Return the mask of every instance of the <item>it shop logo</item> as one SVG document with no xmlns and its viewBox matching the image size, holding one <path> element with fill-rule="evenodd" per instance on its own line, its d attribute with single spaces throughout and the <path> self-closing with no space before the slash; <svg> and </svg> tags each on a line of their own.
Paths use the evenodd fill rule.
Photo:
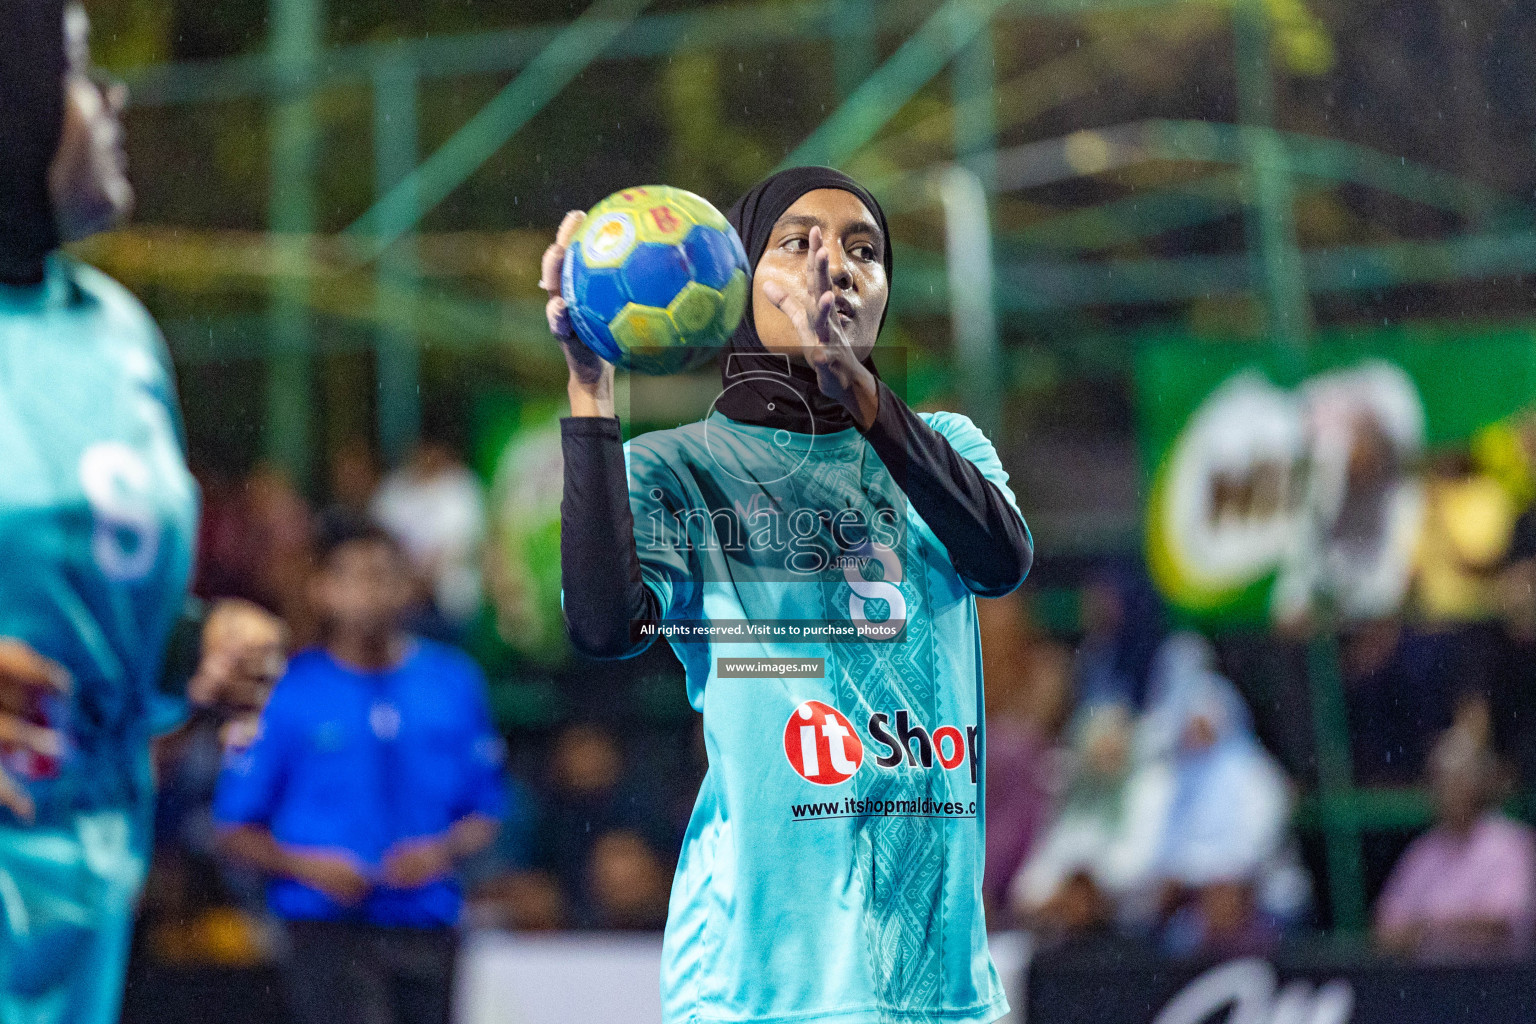
<svg viewBox="0 0 1536 1024">
<path fill-rule="evenodd" d="M 802 703 L 791 715 L 786 725 L 784 736 L 785 753 L 793 769 L 808 781 L 820 785 L 835 785 L 846 781 L 858 771 L 864 760 L 863 744 L 848 719 L 834 708 L 820 701 L 809 700 Z"/>
<path fill-rule="evenodd" d="M 784 728 L 784 750 L 790 765 L 802 778 L 817 785 L 830 786 L 844 783 L 861 769 L 866 755 L 865 741 L 847 718 L 835 708 L 818 700 L 805 700 L 792 712 Z M 977 781 L 978 751 L 977 727 L 941 726 L 931 731 L 918 724 L 908 709 L 900 709 L 892 716 L 879 711 L 871 715 L 865 731 L 876 748 L 874 760 L 879 769 L 895 770 L 905 762 L 909 767 L 927 770 L 936 766 L 950 772 L 968 764 L 972 783 Z"/>
</svg>

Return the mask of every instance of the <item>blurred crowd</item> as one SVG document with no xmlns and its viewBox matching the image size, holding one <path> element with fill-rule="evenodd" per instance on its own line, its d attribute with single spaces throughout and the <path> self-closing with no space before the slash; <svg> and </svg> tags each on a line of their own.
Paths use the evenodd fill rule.
<svg viewBox="0 0 1536 1024">
<path fill-rule="evenodd" d="M 1112 642 L 1123 624 L 1109 582 L 1090 589 L 1093 624 L 1072 658 L 1061 643 L 1030 627 L 1018 608 L 999 601 L 988 610 L 988 632 L 1024 671 L 988 676 L 988 855 L 985 889 L 994 924 L 1025 925 L 1052 943 L 1119 938 L 1147 943 L 1173 954 L 1263 951 L 1312 919 L 1312 887 L 1290 824 L 1296 796 L 1286 773 L 1256 737 L 1251 711 L 1235 685 L 1218 670 L 1216 648 L 1195 632 L 1172 632 L 1152 648 L 1140 684 Z"/>
<path fill-rule="evenodd" d="M 1526 412 L 1482 430 L 1467 446 L 1426 452 L 1364 414 L 1336 424 L 1334 494 L 1309 511 L 1310 562 L 1281 565 L 1265 626 L 1233 626 L 1209 637 L 1170 626 L 1138 564 L 1086 571 L 1074 632 L 1040 628 L 1026 598 L 988 603 L 983 621 L 989 709 L 987 898 L 994 923 L 1027 926 L 1048 942 L 1133 941 L 1174 954 L 1251 952 L 1331 926 L 1322 838 L 1328 814 L 1354 814 L 1377 797 L 1407 796 L 1424 811 L 1424 826 L 1358 824 L 1374 945 L 1383 952 L 1436 961 L 1529 955 L 1536 916 L 1536 840 L 1523 796 L 1536 784 L 1536 415 Z M 1330 722 L 1330 695 L 1343 699 Z"/>
<path fill-rule="evenodd" d="M 1285 938 L 1305 935 L 1326 923 L 1324 907 L 1293 822 L 1304 791 L 1260 740 L 1249 703 L 1221 669 L 1217 648 L 1196 632 L 1172 632 L 1155 648 L 1139 699 L 1131 688 L 1102 691 L 1102 649 L 1086 642 L 1073 660 L 1048 637 L 1024 630 L 1017 641 L 1028 652 L 1020 663 L 1038 668 L 1017 687 L 989 685 L 989 759 L 987 896 L 994 923 L 1026 926 L 1047 943 L 1126 942 L 1172 955 L 1231 955 L 1270 952 Z M 1511 793 L 1512 773 L 1493 745 L 1488 701 L 1472 695 L 1452 709 L 1452 723 L 1433 737 L 1419 772 L 1431 798 L 1434 822 L 1391 863 L 1374 911 L 1374 938 L 1383 952 L 1447 960 L 1528 954 L 1536 911 L 1536 834 L 1499 807 Z"/>
<path fill-rule="evenodd" d="M 506 728 L 511 749 L 506 776 L 507 810 L 495 843 L 463 866 L 467 924 L 522 930 L 583 929 L 659 929 L 665 920 L 674 857 L 704 768 L 701 730 L 660 738 L 669 756 L 647 756 L 657 737 L 622 737 L 622 722 L 594 707 L 594 714 L 573 713 L 548 726 Z M 329 463 L 325 502 L 312 504 L 280 469 L 262 464 L 240 478 L 201 473 L 205 501 L 195 593 L 204 598 L 241 597 L 275 611 L 286 621 L 295 651 L 324 641 L 314 588 L 326 536 L 363 520 L 383 527 L 412 564 L 414 599 L 406 626 L 416 635 L 477 652 L 485 646 L 482 581 L 487 532 L 487 489 L 447 442 L 424 439 L 393 472 L 382 472 L 376 454 L 362 441 L 339 446 Z M 280 955 L 285 936 L 264 911 L 263 879 L 221 857 L 218 826 L 211 809 L 227 754 L 216 727 L 193 726 L 162 744 L 155 861 L 144 900 L 139 942 L 154 960 L 176 964 L 252 965 Z"/>
<path fill-rule="evenodd" d="M 1374 940 L 1382 951 L 1430 959 L 1526 953 L 1536 921 L 1536 836 L 1520 820 L 1518 796 L 1536 782 L 1536 432 L 1536 416 L 1521 417 L 1481 434 L 1468 449 L 1401 458 L 1382 431 L 1356 430 L 1342 468 L 1344 500 L 1327 536 L 1341 548 L 1352 543 L 1350 516 L 1398 515 L 1380 493 L 1411 485 L 1423 502 L 1416 532 L 1397 548 L 1399 601 L 1371 605 L 1341 588 L 1333 600 L 1316 580 L 1268 626 L 1204 634 L 1175 626 L 1138 561 L 1095 561 L 1071 567 L 1006 599 L 981 602 L 988 722 L 986 901 L 994 927 L 1029 927 L 1046 943 L 1129 942 L 1173 954 L 1254 952 L 1331 926 L 1318 828 L 1299 828 L 1321 785 L 1341 782 L 1321 769 L 1315 680 L 1320 650 L 1336 665 L 1347 729 L 1346 783 L 1425 796 L 1433 817 L 1417 836 L 1400 830 L 1364 847 Z M 510 929 L 659 929 L 664 922 L 674 856 L 705 761 L 696 720 L 665 734 L 573 712 L 543 730 L 509 728 L 508 813 L 496 843 L 466 867 L 469 923 Z M 325 504 L 313 505 L 278 470 L 262 465 L 240 480 L 206 476 L 198 593 L 246 597 L 282 614 L 300 647 L 318 638 L 308 590 L 316 541 L 331 522 L 364 515 L 388 530 L 415 567 L 414 633 L 473 648 L 488 520 L 484 487 L 448 444 L 426 440 L 389 474 L 363 442 L 342 445 L 331 460 Z M 156 862 L 140 939 L 166 961 L 244 963 L 269 957 L 276 930 L 262 926 L 260 883 L 219 861 L 208 805 L 222 761 L 218 737 L 193 729 L 165 761 Z M 1040 614 L 1045 590 L 1071 595 L 1070 613 Z"/>
<path fill-rule="evenodd" d="M 298 647 L 314 642 L 319 631 L 307 593 L 316 542 L 330 525 L 350 517 L 371 518 L 391 533 L 413 562 L 419 591 L 414 631 L 449 642 L 461 642 L 481 606 L 482 553 L 486 532 L 486 496 L 482 483 L 444 440 L 426 439 L 416 446 L 398 469 L 384 475 L 374 451 L 362 439 L 345 442 L 332 454 L 327 471 L 326 503 L 314 508 L 279 467 L 263 463 L 242 477 L 231 479 L 212 473 L 200 474 L 205 505 L 199 535 L 200 560 L 194 590 L 204 597 L 242 597 L 277 611 L 289 625 Z"/>
</svg>

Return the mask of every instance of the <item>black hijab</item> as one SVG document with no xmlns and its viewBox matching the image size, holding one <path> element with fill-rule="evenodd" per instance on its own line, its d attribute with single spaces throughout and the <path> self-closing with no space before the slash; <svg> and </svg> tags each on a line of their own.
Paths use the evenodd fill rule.
<svg viewBox="0 0 1536 1024">
<path fill-rule="evenodd" d="M 0 4 L 0 151 L 5 152 L 0 178 L 0 283 L 33 284 L 42 281 L 45 256 L 59 245 L 59 239 L 48 188 L 48 172 L 60 144 L 64 115 L 64 76 L 66 69 L 64 30 L 64 0 L 3 0 Z"/>
<path fill-rule="evenodd" d="M 807 364 L 766 350 L 755 328 L 750 289 L 746 312 L 720 358 L 723 391 L 714 408 L 736 421 L 809 434 L 825 434 L 854 426 L 853 416 L 841 405 L 821 392 L 815 371 Z M 732 206 L 726 216 L 739 234 L 754 272 L 768 244 L 774 223 L 802 196 L 817 189 L 838 189 L 858 197 L 875 219 L 883 237 L 882 261 L 889 281 L 893 265 L 889 230 L 883 210 L 871 194 L 851 178 L 832 168 L 814 166 L 785 169 L 757 184 Z M 873 361 L 867 356 L 862 363 L 875 373 Z"/>
</svg>

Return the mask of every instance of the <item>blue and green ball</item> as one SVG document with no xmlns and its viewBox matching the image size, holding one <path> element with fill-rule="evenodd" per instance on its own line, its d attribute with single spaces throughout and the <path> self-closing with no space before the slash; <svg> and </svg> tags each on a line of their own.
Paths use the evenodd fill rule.
<svg viewBox="0 0 1536 1024">
<path fill-rule="evenodd" d="M 573 327 L 583 342 L 603 359 L 636 372 L 661 375 L 685 371 L 709 359 L 732 335 L 747 307 L 749 268 L 741 240 L 723 215 L 699 195 L 668 186 L 642 186 L 615 193 L 593 207 L 569 248 L 563 269 L 562 290 Z"/>
</svg>

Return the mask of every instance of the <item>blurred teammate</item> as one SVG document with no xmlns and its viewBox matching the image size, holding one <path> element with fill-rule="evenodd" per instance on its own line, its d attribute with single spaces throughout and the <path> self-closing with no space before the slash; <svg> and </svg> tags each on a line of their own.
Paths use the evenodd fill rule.
<svg viewBox="0 0 1536 1024">
<path fill-rule="evenodd" d="M 707 420 L 622 443 L 613 400 L 613 370 L 573 339 L 557 285 L 565 247 L 580 228 L 580 214 L 568 215 L 543 264 L 550 322 L 567 355 L 572 416 L 563 420 L 562 558 L 565 611 L 573 641 L 589 654 L 625 657 L 647 644 L 646 628 L 671 621 L 826 624 L 840 629 L 843 642 L 674 642 L 694 708 L 702 711 L 709 765 L 681 851 L 665 936 L 662 987 L 665 1021 L 813 1021 L 872 1024 L 893 1020 L 993 1021 L 1008 1011 L 987 947 L 982 898 L 982 686 L 975 594 L 998 596 L 1016 589 L 1031 565 L 1031 542 L 992 444 L 966 417 L 947 413 L 917 415 L 880 380 L 869 357 L 886 313 L 892 257 L 885 217 L 871 194 L 846 176 L 827 168 L 797 168 L 755 186 L 729 213 L 754 269 L 750 308 L 722 358 L 723 392 Z M 824 658 L 819 677 L 742 678 L 719 674 L 715 656 Z M 904 639 L 884 643 L 882 627 L 904 626 Z"/>
<path fill-rule="evenodd" d="M 493 840 L 503 807 L 500 740 L 491 728 L 483 677 L 473 661 L 455 649 L 408 635 L 401 627 L 414 595 L 411 570 L 403 550 L 379 527 L 354 523 L 323 538 L 322 562 L 310 589 L 327 631 L 325 645 L 296 655 L 262 715 L 257 740 L 232 758 L 221 778 L 214 808 L 225 853 L 269 876 L 269 905 L 288 924 L 293 947 L 289 965 L 290 995 L 300 1019 L 313 1024 L 447 1024 L 450 1011 L 457 922 L 462 900 L 454 868 Z"/>
<path fill-rule="evenodd" d="M 196 490 L 185 466 L 174 388 L 162 339 L 144 309 L 115 282 L 57 252 L 58 244 L 111 226 L 127 214 L 132 199 L 121 146 L 122 87 L 105 85 L 89 70 L 87 21 L 81 7 L 56 0 L 9 0 L 0 7 L 0 414 L 0 853 L 0 1024 L 101 1024 L 117 1020 L 133 905 L 146 868 L 152 791 L 149 748 L 167 638 L 183 610 L 197 508 Z M 270 617 L 247 605 L 219 609 L 193 695 L 204 704 L 259 706 L 280 630 Z"/>
</svg>

